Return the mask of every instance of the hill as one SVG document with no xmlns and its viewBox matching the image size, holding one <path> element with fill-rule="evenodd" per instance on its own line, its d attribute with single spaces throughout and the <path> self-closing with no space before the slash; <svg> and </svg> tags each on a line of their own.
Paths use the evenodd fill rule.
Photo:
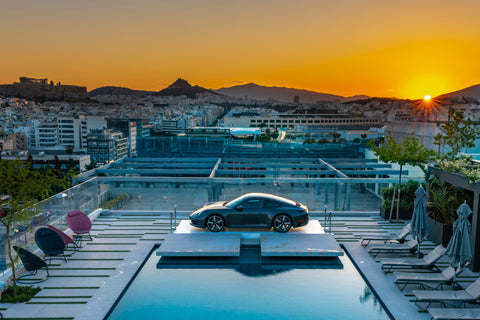
<svg viewBox="0 0 480 320">
<path fill-rule="evenodd" d="M 155 93 L 150 91 L 135 90 L 123 87 L 109 86 L 103 86 L 105 87 L 100 87 L 95 89 L 88 92 L 89 96 L 106 95 L 136 95 L 138 96 L 152 94 Z"/>
<path fill-rule="evenodd" d="M 211 94 L 218 95 L 218 93 L 196 85 L 192 87 L 185 79 L 178 78 L 177 80 L 166 88 L 154 94 L 156 95 L 163 96 L 185 96 L 192 99 L 196 98 L 198 94 Z"/>
<path fill-rule="evenodd" d="M 480 99 L 480 84 L 478 84 L 460 90 L 445 94 L 438 96 L 437 98 L 458 97 L 469 97 L 477 99 L 477 100 Z"/>
<path fill-rule="evenodd" d="M 224 95 L 238 98 L 242 98 L 246 97 L 257 100 L 264 100 L 273 99 L 277 101 L 290 103 L 294 102 L 294 97 L 298 95 L 300 103 L 315 103 L 319 101 L 326 100 L 332 101 L 334 100 L 343 101 L 356 100 L 369 97 L 365 96 L 356 96 L 348 98 L 342 96 L 300 89 L 281 87 L 271 87 L 263 86 L 253 83 L 252 83 L 230 87 L 224 87 L 213 91 Z"/>
</svg>

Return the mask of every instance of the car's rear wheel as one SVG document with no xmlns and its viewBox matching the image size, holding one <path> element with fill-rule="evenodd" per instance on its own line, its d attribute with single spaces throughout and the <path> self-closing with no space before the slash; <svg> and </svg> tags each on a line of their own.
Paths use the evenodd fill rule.
<svg viewBox="0 0 480 320">
<path fill-rule="evenodd" d="M 212 232 L 217 232 L 222 231 L 225 225 L 223 218 L 219 215 L 213 215 L 209 216 L 206 222 L 206 227 Z"/>
<path fill-rule="evenodd" d="M 275 231 L 282 233 L 288 232 L 291 229 L 292 225 L 292 221 L 290 217 L 288 215 L 284 214 L 280 214 L 275 217 L 272 224 Z"/>
</svg>

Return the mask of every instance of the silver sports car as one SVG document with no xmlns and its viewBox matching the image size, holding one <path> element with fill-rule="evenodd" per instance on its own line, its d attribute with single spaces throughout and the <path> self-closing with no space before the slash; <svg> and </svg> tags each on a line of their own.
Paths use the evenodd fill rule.
<svg viewBox="0 0 480 320">
<path fill-rule="evenodd" d="M 261 193 L 249 193 L 228 202 L 222 202 L 208 203 L 203 207 L 191 213 L 189 217 L 193 226 L 201 228 L 207 228 L 213 232 L 218 232 L 226 228 L 273 228 L 278 232 L 287 232 L 293 227 L 298 227 L 306 225 L 309 220 L 309 212 L 307 207 L 300 203 L 281 197 L 273 195 Z"/>
</svg>

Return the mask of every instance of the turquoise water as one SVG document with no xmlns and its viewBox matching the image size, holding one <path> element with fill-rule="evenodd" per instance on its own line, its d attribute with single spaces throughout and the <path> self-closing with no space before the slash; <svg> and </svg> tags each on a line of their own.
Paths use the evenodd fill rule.
<svg viewBox="0 0 480 320">
<path fill-rule="evenodd" d="M 390 319 L 347 257 L 339 257 L 343 267 L 333 269 L 292 269 L 268 275 L 254 277 L 245 275 L 232 269 L 157 269 L 158 257 L 153 253 L 108 318 L 109 320 L 118 319 L 234 319 L 364 319 Z"/>
</svg>

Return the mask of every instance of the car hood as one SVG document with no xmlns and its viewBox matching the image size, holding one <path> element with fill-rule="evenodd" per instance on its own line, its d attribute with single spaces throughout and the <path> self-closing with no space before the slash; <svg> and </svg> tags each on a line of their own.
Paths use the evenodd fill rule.
<svg viewBox="0 0 480 320">
<path fill-rule="evenodd" d="M 224 207 L 224 205 L 226 202 L 227 201 L 222 201 L 220 202 L 211 202 L 207 203 L 201 208 L 202 210 L 204 209 L 217 208 Z"/>
</svg>

